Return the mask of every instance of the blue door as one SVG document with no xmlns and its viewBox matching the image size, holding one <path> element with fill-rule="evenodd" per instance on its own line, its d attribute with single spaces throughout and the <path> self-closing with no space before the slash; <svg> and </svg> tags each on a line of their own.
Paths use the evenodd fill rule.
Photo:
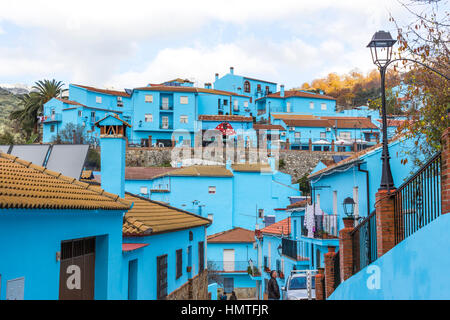
<svg viewBox="0 0 450 320">
<path fill-rule="evenodd" d="M 129 261 L 128 285 L 128 300 L 137 300 L 137 259 L 136 259 Z"/>
</svg>

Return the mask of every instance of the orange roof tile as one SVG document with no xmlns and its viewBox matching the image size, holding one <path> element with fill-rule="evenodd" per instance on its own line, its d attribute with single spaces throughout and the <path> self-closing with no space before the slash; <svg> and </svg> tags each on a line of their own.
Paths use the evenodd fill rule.
<svg viewBox="0 0 450 320">
<path fill-rule="evenodd" d="M 284 235 L 289 235 L 291 232 L 290 228 L 291 224 L 291 218 L 289 217 L 287 218 L 282 220 L 278 222 L 272 224 L 262 229 L 261 228 L 261 232 L 265 234 Z"/>
<path fill-rule="evenodd" d="M 198 120 L 207 121 L 219 121 L 238 122 L 252 122 L 253 118 L 251 117 L 235 115 L 199 115 Z"/>
<path fill-rule="evenodd" d="M 176 170 L 179 168 L 167 167 L 126 167 L 125 170 L 125 179 L 128 180 L 145 180 L 152 179 L 157 176 L 167 173 L 174 170 Z"/>
<path fill-rule="evenodd" d="M 135 195 L 126 192 L 125 199 L 133 203 L 133 207 L 127 211 L 124 217 L 123 230 L 123 236 L 146 236 L 159 233 L 169 232 L 207 225 L 212 222 L 208 219 L 191 213 L 165 204 Z"/>
<path fill-rule="evenodd" d="M 253 129 L 258 130 L 278 130 L 283 131 L 287 130 L 282 126 L 280 125 L 262 124 L 254 124 L 253 127 Z"/>
<path fill-rule="evenodd" d="M 232 229 L 221 232 L 208 236 L 207 243 L 251 243 L 255 242 L 255 232 L 250 230 L 238 227 Z"/>
<path fill-rule="evenodd" d="M 126 210 L 130 208 L 131 204 L 118 196 L 107 192 L 96 186 L 92 186 L 88 184 L 36 165 L 8 154 L 0 153 L 0 208 L 52 209 L 107 210 Z"/>
<path fill-rule="evenodd" d="M 111 95 L 117 96 L 130 97 L 130 95 L 123 91 L 112 90 L 106 89 L 101 89 L 89 86 L 74 84 L 71 85 L 76 86 L 82 88 L 83 88 L 89 91 L 101 93 Z"/>
<path fill-rule="evenodd" d="M 269 164 L 265 163 L 236 163 L 231 165 L 233 171 L 240 172 L 265 172 L 269 173 L 272 172 L 271 166 Z"/>
<path fill-rule="evenodd" d="M 336 100 L 336 98 L 330 96 L 318 94 L 310 93 L 302 91 L 296 90 L 286 90 L 284 96 L 285 97 L 280 97 L 280 92 L 273 93 L 261 98 L 255 100 L 258 100 L 266 98 L 281 98 L 298 97 L 310 98 L 317 99 Z"/>
<path fill-rule="evenodd" d="M 306 207 L 307 204 L 309 200 L 300 200 L 302 201 L 298 201 L 291 204 L 286 207 L 288 209 L 297 208 Z"/>
<path fill-rule="evenodd" d="M 84 105 L 79 103 L 75 101 L 64 99 L 56 97 L 55 98 L 55 99 L 62 102 L 66 104 L 75 105 L 84 106 Z"/>
</svg>

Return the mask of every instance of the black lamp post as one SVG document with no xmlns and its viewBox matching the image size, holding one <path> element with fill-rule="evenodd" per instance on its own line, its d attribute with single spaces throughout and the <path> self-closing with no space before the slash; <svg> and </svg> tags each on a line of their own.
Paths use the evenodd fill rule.
<svg viewBox="0 0 450 320">
<path fill-rule="evenodd" d="M 346 199 L 345 197 L 343 204 L 344 212 L 348 218 L 352 218 L 354 217 L 353 215 L 354 211 L 355 203 L 353 199 L 354 198 L 347 197 Z"/>
<path fill-rule="evenodd" d="M 381 77 L 381 91 L 382 113 L 382 119 L 383 147 L 381 159 L 382 161 L 382 176 L 379 190 L 388 190 L 388 191 L 394 187 L 393 179 L 389 162 L 390 158 L 388 148 L 387 125 L 386 105 L 385 88 L 385 76 L 387 67 L 391 61 L 392 53 L 392 48 L 396 41 L 394 40 L 389 32 L 379 31 L 375 33 L 367 47 L 370 48 L 372 57 L 374 64 L 378 66 Z"/>
</svg>

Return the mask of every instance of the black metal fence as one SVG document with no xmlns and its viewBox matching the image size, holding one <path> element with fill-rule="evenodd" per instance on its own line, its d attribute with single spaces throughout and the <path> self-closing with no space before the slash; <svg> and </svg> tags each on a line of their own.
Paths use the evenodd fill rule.
<svg viewBox="0 0 450 320">
<path fill-rule="evenodd" d="M 428 161 L 410 178 L 397 189 L 394 196 L 394 221 L 395 245 L 403 240 L 441 215 L 441 153 L 439 152 Z"/>
<path fill-rule="evenodd" d="M 351 233 L 352 240 L 353 254 L 353 273 L 357 272 L 376 260 L 377 258 L 377 241 L 376 218 L 376 211 L 373 211 L 370 215 L 363 220 Z"/>
<path fill-rule="evenodd" d="M 301 240 L 295 240 L 286 238 L 282 238 L 282 254 L 287 256 L 298 261 L 301 260 L 308 260 L 309 255 L 308 254 L 308 248 L 307 243 Z"/>
</svg>

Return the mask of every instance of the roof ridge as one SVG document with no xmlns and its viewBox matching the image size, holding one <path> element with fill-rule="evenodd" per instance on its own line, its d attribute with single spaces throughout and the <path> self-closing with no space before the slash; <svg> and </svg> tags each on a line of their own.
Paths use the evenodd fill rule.
<svg viewBox="0 0 450 320">
<path fill-rule="evenodd" d="M 13 155 L 4 153 L 0 151 L 0 158 L 4 158 L 13 162 L 13 163 L 17 163 L 27 168 L 35 170 L 39 172 L 55 178 L 64 182 L 68 184 L 72 184 L 79 187 L 83 187 L 100 195 L 104 196 L 129 207 L 131 206 L 126 200 L 121 198 L 115 194 L 109 193 L 100 188 L 101 193 L 98 188 L 90 188 L 91 185 L 77 180 L 77 179 L 72 177 L 66 176 L 58 172 L 50 170 L 42 166 L 36 165 L 29 161 L 25 160 Z"/>
</svg>

